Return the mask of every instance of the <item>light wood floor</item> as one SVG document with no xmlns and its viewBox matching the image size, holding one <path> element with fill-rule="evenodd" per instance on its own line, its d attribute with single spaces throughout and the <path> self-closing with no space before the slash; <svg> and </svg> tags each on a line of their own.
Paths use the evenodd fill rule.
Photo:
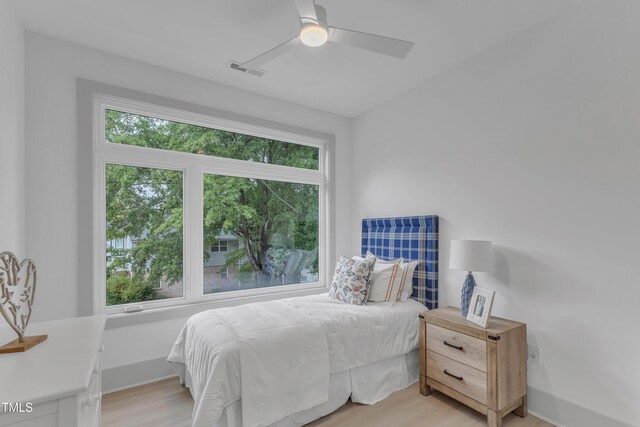
<svg viewBox="0 0 640 427">
<path fill-rule="evenodd" d="M 395 393 L 383 401 L 371 406 L 349 402 L 335 412 L 312 423 L 308 426 L 325 427 L 355 427 L 359 426 L 374 427 L 412 427 L 416 426 L 433 427 L 486 427 L 486 417 L 435 391 L 428 397 L 420 395 L 418 384 L 412 386 Z M 188 427 L 190 423 L 193 402 L 189 391 L 180 385 L 177 377 L 137 387 L 104 395 L 102 403 L 102 426 L 115 426 L 140 427 L 145 426 Z M 551 425 L 531 415 L 523 419 L 509 413 L 503 420 L 503 427 L 542 427 Z"/>
</svg>

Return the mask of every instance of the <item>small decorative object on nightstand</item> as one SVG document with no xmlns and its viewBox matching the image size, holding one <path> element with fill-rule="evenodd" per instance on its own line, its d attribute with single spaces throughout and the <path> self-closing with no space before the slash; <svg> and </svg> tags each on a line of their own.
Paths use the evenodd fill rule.
<svg viewBox="0 0 640 427">
<path fill-rule="evenodd" d="M 424 312 L 420 317 L 420 393 L 428 396 L 433 388 L 486 415 L 489 427 L 501 427 L 502 417 L 512 411 L 521 418 L 527 416 L 527 364 L 526 324 L 495 317 L 490 318 L 486 329 L 472 323 L 461 317 L 455 307 L 446 307 Z"/>
<path fill-rule="evenodd" d="M 473 291 L 473 289 L 476 285 L 472 272 L 486 272 L 491 271 L 492 265 L 492 245 L 491 241 L 462 240 L 452 240 L 451 245 L 449 269 L 468 271 L 462 290 L 461 297 L 461 312 L 463 317 L 467 317 L 469 306 Z"/>
<path fill-rule="evenodd" d="M 485 329 L 488 323 L 492 307 L 495 294 L 495 291 L 478 287 L 474 287 L 468 314 L 466 318 L 467 320 L 477 324 Z"/>
</svg>

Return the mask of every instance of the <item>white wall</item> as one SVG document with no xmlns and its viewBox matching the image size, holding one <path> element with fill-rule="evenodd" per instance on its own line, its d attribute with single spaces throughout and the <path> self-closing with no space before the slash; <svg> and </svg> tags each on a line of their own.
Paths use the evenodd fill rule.
<svg viewBox="0 0 640 427">
<path fill-rule="evenodd" d="M 335 245 L 339 254 L 350 248 L 349 176 L 351 124 L 348 119 L 226 86 L 32 33 L 27 33 L 27 155 L 29 159 L 27 190 L 27 247 L 34 258 L 38 260 L 39 282 L 39 300 L 34 312 L 34 320 L 40 320 L 72 317 L 86 311 L 78 297 L 82 287 L 91 287 L 92 283 L 77 283 L 78 254 L 87 248 L 78 247 L 78 190 L 76 90 L 76 79 L 80 77 L 152 94 L 307 129 L 334 134 L 336 138 L 336 182 L 341 183 L 336 193 Z M 108 329 L 105 338 L 105 369 L 166 356 L 185 319 L 173 319 L 142 325 Z"/>
<path fill-rule="evenodd" d="M 19 258 L 32 255 L 25 252 L 25 162 L 25 32 L 10 2 L 0 2 L 0 165 L 0 178 L 2 197 L 0 212 L 0 251 L 13 251 Z"/>
<path fill-rule="evenodd" d="M 602 2 L 520 35 L 400 97 L 356 118 L 353 125 L 352 252 L 358 249 L 359 225 L 362 217 L 426 214 L 440 214 L 440 305 L 459 305 L 459 295 L 465 272 L 448 270 L 450 239 L 492 239 L 499 253 L 494 274 L 476 273 L 478 285 L 498 290 L 494 314 L 528 322 L 529 341 L 541 346 L 543 366 L 529 364 L 529 386 L 632 425 L 640 425 L 640 341 L 637 328 L 640 293 L 637 271 L 640 235 L 640 30 L 640 3 L 628 1 Z"/>
</svg>

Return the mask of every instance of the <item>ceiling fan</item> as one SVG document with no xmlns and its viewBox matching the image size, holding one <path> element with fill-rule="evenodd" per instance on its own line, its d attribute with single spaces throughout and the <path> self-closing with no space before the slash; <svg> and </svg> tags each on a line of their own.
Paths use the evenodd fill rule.
<svg viewBox="0 0 640 427">
<path fill-rule="evenodd" d="M 300 32 L 295 37 L 243 63 L 231 62 L 230 67 L 236 70 L 259 76 L 265 73 L 257 68 L 257 67 L 302 44 L 311 47 L 321 46 L 328 42 L 344 44 L 401 59 L 405 57 L 414 45 L 412 42 L 346 29 L 329 26 L 327 22 L 327 13 L 325 8 L 315 4 L 314 0 L 295 0 L 300 18 Z"/>
</svg>

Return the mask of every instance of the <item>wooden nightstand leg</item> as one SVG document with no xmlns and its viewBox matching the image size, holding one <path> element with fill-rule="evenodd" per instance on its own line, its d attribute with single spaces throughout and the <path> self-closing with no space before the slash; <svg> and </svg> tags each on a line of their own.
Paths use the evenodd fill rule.
<svg viewBox="0 0 640 427">
<path fill-rule="evenodd" d="M 501 427 L 502 425 L 502 418 L 499 412 L 488 410 L 487 417 L 487 421 L 488 427 Z"/>
<path fill-rule="evenodd" d="M 426 323 L 424 319 L 424 315 L 420 313 L 419 318 L 419 351 L 420 373 L 419 379 L 420 383 L 420 393 L 425 396 L 431 395 L 431 388 L 427 385 L 427 381 L 426 352 L 427 352 L 426 347 L 427 339 L 426 334 L 427 332 Z"/>
<path fill-rule="evenodd" d="M 522 405 L 514 410 L 513 412 L 518 416 L 523 418 L 527 416 L 528 414 L 527 397 L 526 393 L 522 399 Z"/>
<path fill-rule="evenodd" d="M 427 396 L 431 394 L 431 387 L 427 385 L 426 377 L 422 376 L 420 376 L 420 393 L 425 396 Z"/>
</svg>

